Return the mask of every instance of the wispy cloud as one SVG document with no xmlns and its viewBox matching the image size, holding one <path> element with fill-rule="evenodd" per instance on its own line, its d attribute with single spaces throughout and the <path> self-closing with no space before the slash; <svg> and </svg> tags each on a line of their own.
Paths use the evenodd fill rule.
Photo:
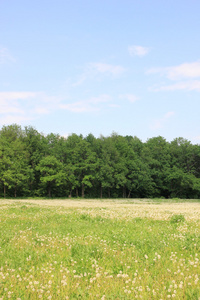
<svg viewBox="0 0 200 300">
<path fill-rule="evenodd" d="M 4 64 L 10 62 L 15 62 L 15 58 L 11 55 L 8 49 L 4 47 L 0 47 L 0 64 Z"/>
<path fill-rule="evenodd" d="M 110 64 L 98 62 L 93 62 L 95 63 L 91 63 L 87 64 L 83 72 L 80 76 L 78 80 L 73 84 L 73 86 L 77 86 L 82 84 L 84 82 L 89 79 L 92 80 L 95 78 L 99 78 L 99 76 L 110 76 L 113 78 L 119 77 L 120 75 L 126 71 L 126 70 L 123 66 Z"/>
<path fill-rule="evenodd" d="M 172 81 L 176 81 L 176 83 L 163 85 L 157 88 L 152 89 L 155 91 L 168 91 L 183 90 L 192 91 L 197 90 L 195 91 L 200 91 L 200 61 L 195 61 L 197 62 L 188 63 L 184 63 L 176 66 L 161 68 L 155 68 L 151 69 L 146 72 L 148 74 L 156 74 L 156 73 L 166 77 L 168 79 Z"/>
<path fill-rule="evenodd" d="M 60 99 L 55 97 L 48 97 L 45 93 L 39 92 L 0 92 L 0 124 L 2 125 L 12 123 L 21 123 L 21 122 L 35 119 L 42 115 L 50 113 L 55 110 L 60 102 Z"/>
<path fill-rule="evenodd" d="M 0 92 L 0 103 L 5 102 L 3 101 L 16 100 L 25 99 L 35 97 L 36 93 L 34 92 Z"/>
<path fill-rule="evenodd" d="M 165 75 L 166 77 L 166 69 L 168 68 L 157 67 L 153 67 L 155 68 L 148 69 L 146 72 L 147 76 L 148 75 L 159 73 L 159 74 L 164 76 Z"/>
<path fill-rule="evenodd" d="M 137 56 L 142 57 L 148 54 L 150 50 L 150 48 L 137 45 L 133 45 L 128 47 L 128 51 L 131 56 Z"/>
<path fill-rule="evenodd" d="M 189 140 L 193 143 L 196 144 L 200 144 L 200 135 L 196 135 L 198 136 L 189 136 L 188 139 Z"/>
<path fill-rule="evenodd" d="M 62 133 L 60 133 L 60 136 L 66 139 L 70 136 L 70 133 L 66 132 Z"/>
<path fill-rule="evenodd" d="M 72 87 L 76 87 L 81 85 L 86 81 L 89 76 L 87 75 L 89 75 L 88 72 L 84 72 L 78 79 L 78 80 L 73 83 L 72 86 Z"/>
<path fill-rule="evenodd" d="M 138 99 L 139 101 L 139 97 L 135 96 L 137 95 L 131 94 L 124 94 L 119 96 L 121 100 L 122 99 L 126 99 L 130 102 L 133 103 L 137 101 Z"/>
<path fill-rule="evenodd" d="M 30 116 L 22 115 L 24 116 L 15 114 L 13 115 L 6 115 L 2 117 L 0 115 L 0 124 L 1 126 L 6 125 L 14 124 L 15 123 L 17 124 L 21 124 L 25 122 L 33 120 L 34 118 Z"/>
<path fill-rule="evenodd" d="M 109 107 L 114 108 L 118 108 L 122 107 L 118 104 L 112 103 L 108 105 Z"/>
<path fill-rule="evenodd" d="M 196 78 L 200 77 L 200 61 L 196 61 L 198 62 L 188 63 L 184 63 L 180 65 L 172 67 L 166 68 L 167 76 L 169 79 L 173 80 L 177 80 L 185 78 Z"/>
<path fill-rule="evenodd" d="M 166 113 L 162 118 L 155 120 L 151 126 L 150 126 L 152 130 L 157 130 L 162 128 L 169 119 L 175 115 L 175 112 L 173 111 L 169 111 L 171 112 Z"/>
<path fill-rule="evenodd" d="M 60 108 L 76 113 L 84 113 L 88 112 L 99 111 L 101 108 L 101 104 L 104 103 L 109 102 L 111 99 L 112 98 L 108 95 L 103 94 L 105 95 L 101 95 L 98 97 L 93 97 L 89 99 L 67 104 L 62 104 L 61 103 Z"/>
<path fill-rule="evenodd" d="M 200 92 L 200 80 L 195 80 L 191 81 L 183 81 L 175 83 L 176 84 L 166 85 L 160 86 L 159 88 L 155 88 L 154 91 L 169 91 L 182 90 L 191 91 L 195 91 L 195 90 Z"/>
<path fill-rule="evenodd" d="M 35 93 L 27 92 L 0 92 L 0 115 L 9 114 L 24 114 L 24 110 L 19 101 L 22 100 L 29 99 L 35 97 Z"/>
<path fill-rule="evenodd" d="M 98 72 L 98 73 L 111 74 L 113 76 L 117 76 L 124 72 L 125 70 L 125 68 L 119 65 L 114 65 L 103 63 L 91 63 L 90 65 L 91 69 L 92 69 Z"/>
<path fill-rule="evenodd" d="M 178 80 L 187 79 L 196 78 L 200 77 L 200 61 L 195 61 L 197 62 L 188 63 L 184 63 L 177 66 L 174 66 L 162 68 L 153 68 L 147 71 L 147 74 L 152 74 L 159 73 L 162 75 L 166 76 L 168 79 L 173 80 Z"/>
</svg>

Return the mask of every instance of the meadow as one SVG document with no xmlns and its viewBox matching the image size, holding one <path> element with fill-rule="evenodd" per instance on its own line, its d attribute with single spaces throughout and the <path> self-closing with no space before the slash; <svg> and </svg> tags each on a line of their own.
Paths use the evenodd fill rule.
<svg viewBox="0 0 200 300">
<path fill-rule="evenodd" d="M 0 200 L 0 300 L 11 299 L 19 300 L 36 299 L 142 299 L 200 299 L 200 203 L 194 200 L 182 201 L 177 199 L 169 201 L 159 199 L 155 200 L 144 199 L 126 200 L 40 200 L 31 199 L 27 200 Z"/>
</svg>

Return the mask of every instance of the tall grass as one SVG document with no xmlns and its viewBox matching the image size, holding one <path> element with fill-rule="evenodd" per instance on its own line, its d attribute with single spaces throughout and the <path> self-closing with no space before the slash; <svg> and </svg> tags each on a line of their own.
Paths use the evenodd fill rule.
<svg viewBox="0 0 200 300">
<path fill-rule="evenodd" d="M 167 220 L 155 220 L 143 217 L 124 218 L 106 217 L 103 213 L 105 209 L 99 209 L 97 214 L 96 208 L 81 211 L 77 208 L 46 208 L 31 204 L 16 203 L 1 205 L 0 216 L 0 299 L 79 299 L 193 299 L 200 299 L 200 284 L 199 280 L 200 274 L 200 224 L 198 220 L 187 221 L 182 214 L 173 216 Z"/>
</svg>

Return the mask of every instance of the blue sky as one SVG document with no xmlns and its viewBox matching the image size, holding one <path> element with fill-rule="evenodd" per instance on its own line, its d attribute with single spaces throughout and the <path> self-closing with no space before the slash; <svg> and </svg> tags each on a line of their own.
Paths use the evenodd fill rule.
<svg viewBox="0 0 200 300">
<path fill-rule="evenodd" d="M 86 135 L 92 133 L 97 137 L 101 135 L 108 136 L 114 131 L 121 135 L 133 135 L 145 141 L 149 138 L 161 135 L 169 141 L 177 137 L 183 137 L 194 143 L 200 143 L 200 16 L 200 0 L 122 0 L 36 0 L 32 1 L 18 0 L 0 0 L 0 126 L 16 123 L 23 127 L 30 125 L 45 134 L 53 132 L 65 136 L 74 133 Z"/>
</svg>

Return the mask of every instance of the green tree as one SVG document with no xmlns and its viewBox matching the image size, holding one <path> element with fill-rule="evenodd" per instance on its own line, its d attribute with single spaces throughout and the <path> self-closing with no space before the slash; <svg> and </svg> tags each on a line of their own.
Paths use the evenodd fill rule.
<svg viewBox="0 0 200 300">
<path fill-rule="evenodd" d="M 29 190 L 30 195 L 33 195 L 38 193 L 38 189 L 40 181 L 40 174 L 36 169 L 36 167 L 39 163 L 42 158 L 45 157 L 47 150 L 47 143 L 44 136 L 40 133 L 34 128 L 30 126 L 26 127 L 25 126 L 23 141 L 27 150 L 29 154 L 29 165 L 32 171 L 32 175 L 30 183 Z"/>
<path fill-rule="evenodd" d="M 190 144 L 191 142 L 183 138 L 177 138 L 172 141 L 170 145 L 171 157 L 172 157 L 171 162 L 171 172 L 167 178 L 169 183 L 169 190 L 171 194 L 171 197 L 191 198 L 200 195 L 199 183 L 200 159 L 200 151 L 199 146 Z"/>
<path fill-rule="evenodd" d="M 1 158 L 0 163 L 1 171 L 0 169 L 1 177 L 1 182 L 3 183 L 4 191 L 4 198 L 6 195 L 6 188 L 14 191 L 14 196 L 17 197 L 17 190 L 20 186 L 20 191 L 27 192 L 28 188 L 29 181 L 31 180 L 32 174 L 32 170 L 28 164 L 29 154 L 23 142 L 24 133 L 19 125 L 13 124 L 14 125 L 4 126 L 0 132 L 0 156 Z"/>
<path fill-rule="evenodd" d="M 155 137 L 148 140 L 145 145 L 142 152 L 142 156 L 141 156 L 143 160 L 148 166 L 150 170 L 152 179 L 155 184 L 154 191 L 152 196 L 157 197 L 162 197 L 160 196 L 168 197 L 169 195 L 168 186 L 166 180 L 167 177 L 170 172 L 171 164 L 170 166 L 171 160 L 171 155 L 170 151 L 169 144 L 163 137 L 159 136 Z"/>
<path fill-rule="evenodd" d="M 43 186 L 45 186 L 46 189 L 47 187 L 48 196 L 51 197 L 52 195 L 52 188 L 56 186 L 57 187 L 63 184 L 63 182 L 65 178 L 65 174 L 63 170 L 63 165 L 58 159 L 53 156 L 45 156 L 40 162 L 36 168 L 40 173 L 41 175 L 40 180 Z"/>
</svg>

